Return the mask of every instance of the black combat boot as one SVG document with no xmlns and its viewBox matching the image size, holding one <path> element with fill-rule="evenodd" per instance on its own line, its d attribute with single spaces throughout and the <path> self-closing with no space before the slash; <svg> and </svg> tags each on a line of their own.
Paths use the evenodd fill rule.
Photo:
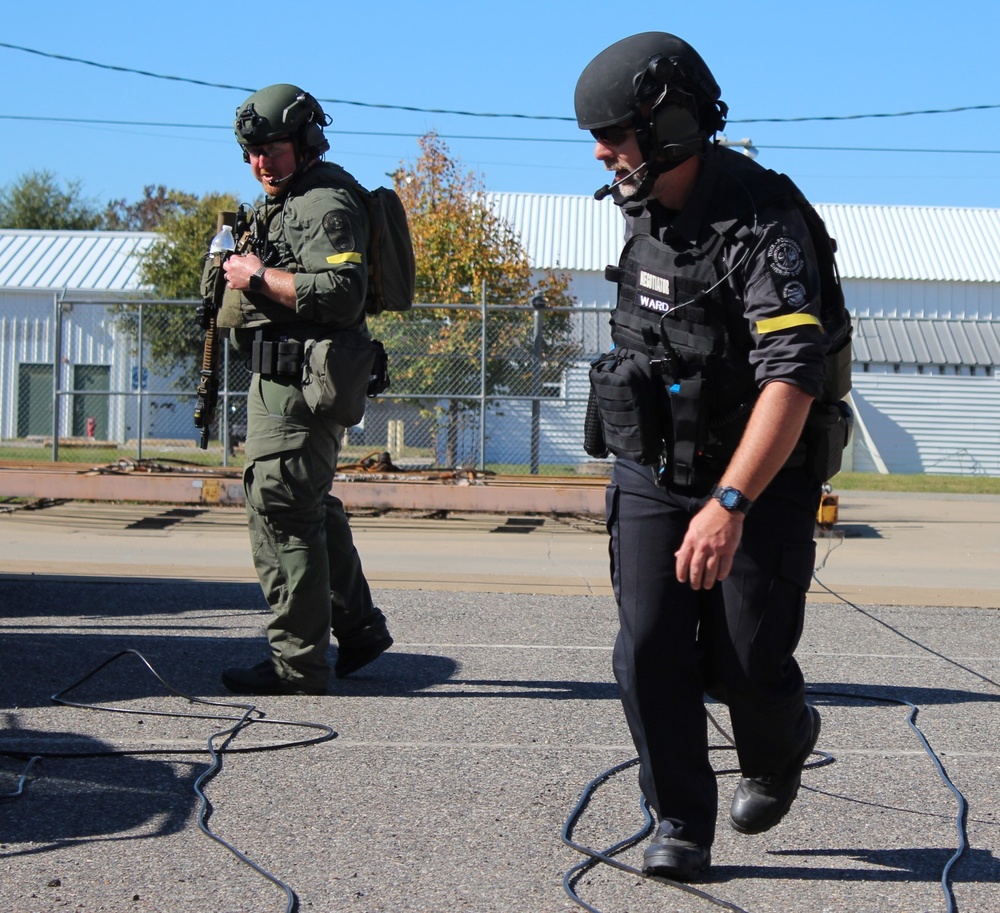
<svg viewBox="0 0 1000 913">
<path fill-rule="evenodd" d="M 272 661 L 268 659 L 255 666 L 247 668 L 236 667 L 227 669 L 222 673 L 222 683 L 227 689 L 236 694 L 267 695 L 290 695 L 299 694 L 320 695 L 326 693 L 326 686 L 308 685 L 301 680 L 289 679 L 282 679 L 277 672 Z"/>
<path fill-rule="evenodd" d="M 821 721 L 819 713 L 811 704 L 809 708 L 812 719 L 812 729 L 805 746 L 787 772 L 781 776 L 742 778 L 737 786 L 731 806 L 731 822 L 734 829 L 743 834 L 758 834 L 766 831 L 778 824 L 791 807 L 800 786 L 802 768 L 812 752 L 820 735 Z"/>
<path fill-rule="evenodd" d="M 338 636 L 338 651 L 334 669 L 335 675 L 339 678 L 344 678 L 375 660 L 392 645 L 394 641 L 388 630 L 385 617 L 380 610 L 376 608 L 374 617 L 363 627 L 343 637 Z"/>
<path fill-rule="evenodd" d="M 657 876 L 683 882 L 700 881 L 706 874 L 711 862 L 711 849 L 673 835 L 679 833 L 675 825 L 668 821 L 660 823 L 652 840 L 644 851 L 643 863 L 643 872 L 648 875 Z"/>
</svg>

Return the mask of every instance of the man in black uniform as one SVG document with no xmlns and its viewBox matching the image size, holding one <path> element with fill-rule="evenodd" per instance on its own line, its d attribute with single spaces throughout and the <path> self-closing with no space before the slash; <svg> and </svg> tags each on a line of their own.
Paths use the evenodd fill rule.
<svg viewBox="0 0 1000 913">
<path fill-rule="evenodd" d="M 742 774 L 731 807 L 731 825 L 741 833 L 760 833 L 779 823 L 797 795 L 801 771 L 819 736 L 820 716 L 804 699 L 804 680 L 793 654 L 800 636 L 815 550 L 813 534 L 821 483 L 807 466 L 802 431 L 823 386 L 828 339 L 820 320 L 819 273 L 808 226 L 777 178 L 746 157 L 711 142 L 728 112 L 709 68 L 692 47 L 672 34 L 651 32 L 623 39 L 602 52 L 583 71 L 574 94 L 578 124 L 596 137 L 595 156 L 615 177 L 597 196 L 612 195 L 625 214 L 628 239 L 618 268 L 608 271 L 620 288 L 611 326 L 616 347 L 592 373 L 595 384 L 626 366 L 642 366 L 643 382 L 656 393 L 637 408 L 645 448 L 629 449 L 633 428 L 615 426 L 615 415 L 601 412 L 608 447 L 617 454 L 607 495 L 612 578 L 621 621 L 613 661 L 625 714 L 639 755 L 641 787 L 657 816 L 658 828 L 643 857 L 646 872 L 689 882 L 706 874 L 717 816 L 717 781 L 708 756 L 705 693 L 728 704 Z"/>
</svg>

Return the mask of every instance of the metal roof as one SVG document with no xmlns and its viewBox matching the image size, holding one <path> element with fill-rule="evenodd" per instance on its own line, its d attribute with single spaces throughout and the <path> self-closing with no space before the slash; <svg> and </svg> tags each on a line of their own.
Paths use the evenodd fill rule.
<svg viewBox="0 0 1000 913">
<path fill-rule="evenodd" d="M 838 266 L 844 279 L 925 280 L 964 282 L 1000 282 L 1000 209 L 836 204 L 816 204 L 817 209 L 838 244 Z M 616 263 L 622 246 L 624 224 L 618 208 L 610 201 L 597 202 L 590 196 L 494 192 L 486 195 L 497 213 L 515 227 L 535 267 L 567 270 L 602 271 L 607 264 Z"/>
<path fill-rule="evenodd" d="M 861 317 L 854 320 L 854 333 L 852 339 L 852 359 L 855 364 L 882 364 L 908 366 L 962 367 L 979 368 L 1000 366 L 1000 323 L 984 320 Z"/>
<path fill-rule="evenodd" d="M 152 232 L 61 231 L 0 229 L 0 288 L 113 292 L 136 291 L 140 286 L 138 271 L 139 258 L 160 236 Z"/>
<path fill-rule="evenodd" d="M 816 204 L 838 246 L 838 263 L 843 279 L 973 282 L 1000 282 L 1000 209 L 832 204 Z M 134 291 L 139 287 L 138 258 L 159 236 L 151 232 L 44 231 L 0 229 L 0 287 L 102 291 Z M 510 223 L 524 243 L 534 267 L 576 271 L 602 272 L 606 265 L 617 262 L 623 240 L 624 223 L 617 207 L 609 201 L 596 202 L 592 196 L 492 192 L 485 195 L 496 212 Z"/>
</svg>

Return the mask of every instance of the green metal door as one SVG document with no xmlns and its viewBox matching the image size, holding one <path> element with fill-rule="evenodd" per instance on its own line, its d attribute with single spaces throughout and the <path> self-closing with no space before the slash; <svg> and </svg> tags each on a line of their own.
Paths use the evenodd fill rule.
<svg viewBox="0 0 1000 913">
<path fill-rule="evenodd" d="M 17 437 L 52 435 L 53 427 L 53 366 L 49 364 L 39 364 L 21 363 L 18 369 Z"/>
<path fill-rule="evenodd" d="M 110 389 L 110 366 L 100 365 L 75 365 L 74 370 L 74 391 L 87 391 L 73 394 L 73 422 L 72 435 L 78 437 L 91 437 L 101 440 L 107 440 L 108 434 L 109 398 L 106 394 Z"/>
</svg>

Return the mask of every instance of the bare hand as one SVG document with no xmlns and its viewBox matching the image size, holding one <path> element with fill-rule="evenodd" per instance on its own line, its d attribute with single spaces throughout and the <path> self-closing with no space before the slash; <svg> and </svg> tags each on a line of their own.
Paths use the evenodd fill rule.
<svg viewBox="0 0 1000 913">
<path fill-rule="evenodd" d="M 251 276 L 264 265 L 260 258 L 253 254 L 241 255 L 234 255 L 227 258 L 223 264 L 227 284 L 229 288 L 240 291 L 249 289 Z"/>
<path fill-rule="evenodd" d="M 741 512 L 728 512 L 714 500 L 709 500 L 703 508 L 693 517 L 681 546 L 675 554 L 677 580 L 682 583 L 689 583 L 693 589 L 708 589 L 728 576 L 732 568 L 733 558 L 741 540 L 744 516 Z"/>
</svg>

